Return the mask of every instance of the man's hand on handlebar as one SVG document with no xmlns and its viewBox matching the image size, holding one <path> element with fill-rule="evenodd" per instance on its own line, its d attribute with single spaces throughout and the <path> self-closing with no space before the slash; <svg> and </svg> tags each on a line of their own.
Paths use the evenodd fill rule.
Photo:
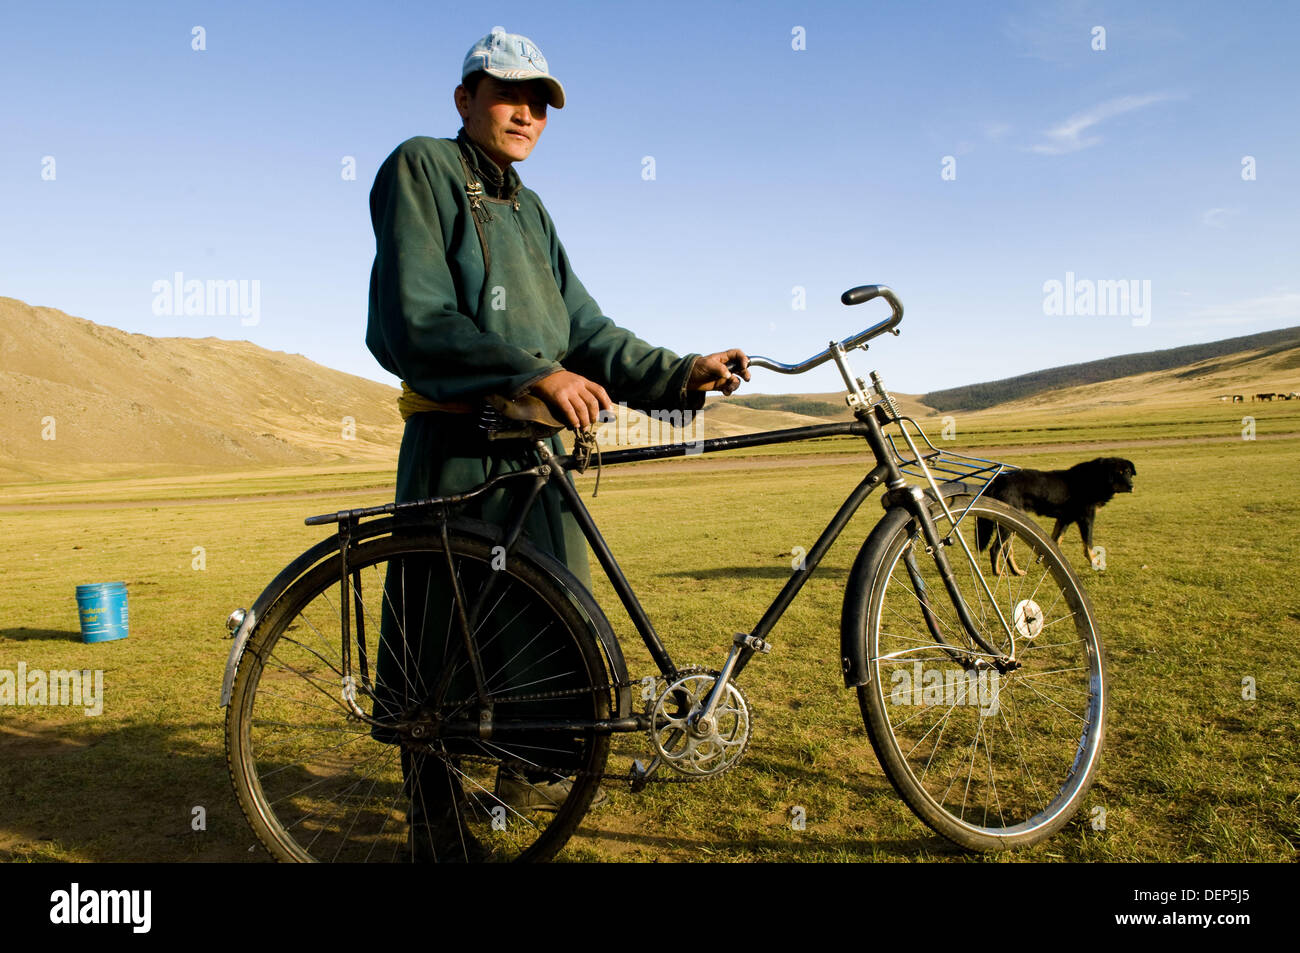
<svg viewBox="0 0 1300 953">
<path fill-rule="evenodd" d="M 697 358 L 691 372 L 688 384 L 688 390 L 719 391 L 728 396 L 740 387 L 741 379 L 749 382 L 748 358 L 741 349 L 732 349 Z"/>
<path fill-rule="evenodd" d="M 559 419 L 575 430 L 600 423 L 600 410 L 613 410 L 613 404 L 604 388 L 598 384 L 578 374 L 565 370 L 560 370 L 542 379 L 532 386 L 531 390 L 546 402 Z"/>
<path fill-rule="evenodd" d="M 605 389 L 595 382 L 571 371 L 559 370 L 543 378 L 532 386 L 531 391 L 545 401 L 557 418 L 576 430 L 600 423 L 601 410 L 612 410 L 614 405 Z M 692 368 L 687 386 L 689 390 L 720 391 L 726 396 L 732 393 L 741 385 L 741 379 L 749 380 L 748 357 L 738 348 L 697 358 Z"/>
</svg>

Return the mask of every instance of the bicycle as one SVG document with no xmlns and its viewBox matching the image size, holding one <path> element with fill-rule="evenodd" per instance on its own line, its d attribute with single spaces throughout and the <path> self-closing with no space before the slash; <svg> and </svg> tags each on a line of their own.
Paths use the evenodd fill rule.
<svg viewBox="0 0 1300 953">
<path fill-rule="evenodd" d="M 867 496 L 882 486 L 884 514 L 864 541 L 848 575 L 841 618 L 841 662 L 845 686 L 855 690 L 872 746 L 893 787 L 922 822 L 965 849 L 989 850 L 1032 845 L 1058 831 L 1078 808 L 1098 768 L 1105 722 L 1105 664 L 1091 605 L 1071 567 L 1036 521 L 982 494 L 1006 463 L 937 450 L 872 371 L 870 387 L 848 368 L 846 353 L 898 328 L 903 308 L 889 287 L 869 284 L 843 293 L 846 306 L 881 298 L 891 305 L 890 317 L 794 366 L 755 356 L 748 365 L 794 375 L 833 359 L 843 377 L 854 420 L 706 440 L 691 451 L 705 453 L 846 434 L 865 438 L 875 460 L 751 631 L 736 634 L 718 670 L 677 667 L 567 474 L 589 467 L 593 443 L 581 438 L 571 454 L 554 455 L 543 441 L 557 430 L 509 421 L 487 409 L 483 425 L 531 447 L 533 464 L 455 496 L 341 511 L 306 519 L 308 525 L 337 524 L 337 531 L 287 565 L 252 604 L 227 620 L 234 637 L 223 684 L 228 761 L 237 799 L 255 833 L 275 858 L 285 860 L 546 860 L 556 855 L 577 829 L 603 781 L 623 781 L 634 791 L 659 780 L 704 780 L 736 767 L 748 747 L 753 716 L 736 680 L 754 656 L 770 651 L 769 633 Z M 602 609 L 561 563 L 535 549 L 521 533 L 524 518 L 546 481 L 555 481 L 657 668 L 657 676 L 631 679 L 618 641 Z M 511 482 L 523 486 L 505 526 L 465 518 L 464 507 Z M 644 732 L 653 756 L 622 774 L 605 771 L 612 734 Z M 689 447 L 674 444 L 605 451 L 600 467 L 683 456 Z M 644 708 L 634 704 L 633 689 L 651 686 Z M 967 540 L 973 522 L 988 554 Z"/>
</svg>

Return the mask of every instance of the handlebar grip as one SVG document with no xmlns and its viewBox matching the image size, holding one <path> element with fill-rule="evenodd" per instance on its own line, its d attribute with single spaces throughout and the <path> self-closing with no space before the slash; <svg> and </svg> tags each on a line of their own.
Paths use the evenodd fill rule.
<svg viewBox="0 0 1300 953">
<path fill-rule="evenodd" d="M 841 300 L 844 305 L 856 305 L 866 302 L 884 294 L 890 297 L 888 287 L 879 285 L 868 285 L 851 288 L 842 294 Z"/>
<path fill-rule="evenodd" d="M 866 285 L 852 288 L 842 294 L 841 300 L 844 305 L 857 305 L 881 296 L 890 305 L 892 314 L 887 318 L 836 344 L 832 343 L 831 347 L 799 364 L 787 364 L 753 354 L 748 355 L 750 368 L 764 368 L 787 374 L 800 374 L 831 359 L 834 348 L 838 347 L 846 351 L 865 346 L 871 340 L 885 333 L 898 334 L 897 328 L 903 317 L 903 306 L 891 288 L 885 285 Z"/>
<path fill-rule="evenodd" d="M 887 322 L 876 326 L 864 333 L 866 337 L 860 335 L 853 338 L 854 346 L 887 331 L 897 334 L 896 328 L 903 318 L 903 306 L 891 288 L 885 285 L 868 285 L 855 287 L 843 293 L 841 300 L 846 305 L 855 305 L 880 297 L 887 301 L 891 308 L 892 313 Z M 850 346 L 846 340 L 845 347 Z"/>
</svg>

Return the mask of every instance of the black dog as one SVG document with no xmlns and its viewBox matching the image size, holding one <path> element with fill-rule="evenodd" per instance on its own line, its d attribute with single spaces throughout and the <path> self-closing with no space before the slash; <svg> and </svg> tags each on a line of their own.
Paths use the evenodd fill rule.
<svg viewBox="0 0 1300 953">
<path fill-rule="evenodd" d="M 1097 555 L 1092 547 L 1092 532 L 1097 508 L 1110 501 L 1115 494 L 1132 492 L 1136 468 L 1132 462 L 1121 458 L 1107 457 L 1080 463 L 1066 470 L 1045 471 L 1026 469 L 999 474 L 990 484 L 985 494 L 1017 508 L 1057 520 L 1051 536 L 1058 546 L 1068 525 L 1077 522 L 1082 536 L 1085 554 L 1091 564 L 1097 564 Z M 978 548 L 982 551 L 988 544 L 993 533 L 993 523 L 988 520 L 977 520 L 976 537 Z M 990 553 L 994 571 L 1000 574 L 999 562 L 1003 541 L 1000 533 Z M 1025 574 L 1015 563 L 1008 539 L 1006 564 L 1016 576 Z"/>
</svg>

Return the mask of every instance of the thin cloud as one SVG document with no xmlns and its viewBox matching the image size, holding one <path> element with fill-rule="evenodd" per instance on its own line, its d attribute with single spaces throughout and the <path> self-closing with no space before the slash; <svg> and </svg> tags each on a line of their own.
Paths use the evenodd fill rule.
<svg viewBox="0 0 1300 953">
<path fill-rule="evenodd" d="M 1145 49 L 1182 47 L 1188 40 L 1187 29 L 1180 24 L 1177 10 L 1166 12 L 1126 9 L 1121 12 L 1112 4 L 1103 5 L 1089 0 L 1058 0 L 1053 4 L 1023 0 L 1019 10 L 1003 18 L 1002 31 L 1014 55 L 1036 59 L 1064 68 L 1080 68 L 1095 62 L 1095 57 L 1102 54 L 1093 47 L 1095 26 L 1103 26 L 1110 36 L 1141 39 Z"/>
<path fill-rule="evenodd" d="M 1239 209 L 1233 208 L 1221 208 L 1217 207 L 1206 210 L 1201 217 L 1202 224 L 1209 227 L 1217 228 L 1221 228 L 1225 227 L 1225 219 L 1237 213 Z"/>
<path fill-rule="evenodd" d="M 984 123 L 983 128 L 984 135 L 988 140 L 996 142 L 1002 139 L 1010 132 L 1012 127 L 1009 123 L 998 121 L 989 121 Z"/>
<path fill-rule="evenodd" d="M 1096 5 L 1088 0 L 1064 0 L 1054 5 L 1028 5 L 1021 11 L 1006 17 L 1003 22 L 1003 34 L 1020 55 L 1055 63 L 1077 62 L 1081 54 L 1091 52 L 1089 44 L 1091 26 L 1103 22 Z"/>
<path fill-rule="evenodd" d="M 954 145 L 953 140 L 956 130 L 949 128 L 927 128 L 927 132 L 935 145 L 948 153 L 959 157 L 973 154 L 983 143 L 999 143 L 1012 129 L 1011 123 L 989 120 L 977 123 L 966 121 L 957 124 L 964 134 L 957 138 Z"/>
<path fill-rule="evenodd" d="M 1156 93 L 1152 94 L 1123 96 L 1100 104 L 1090 109 L 1072 116 L 1046 132 L 1048 142 L 1032 145 L 1032 151 L 1046 155 L 1056 155 L 1074 152 L 1101 143 L 1102 137 L 1087 134 L 1105 120 L 1174 98 L 1168 94 Z"/>
<path fill-rule="evenodd" d="M 1246 324 L 1259 324 L 1282 321 L 1293 324 L 1300 323 L 1300 293 L 1283 291 L 1190 311 L 1185 319 L 1168 322 L 1166 327 L 1199 327 Z"/>
</svg>

